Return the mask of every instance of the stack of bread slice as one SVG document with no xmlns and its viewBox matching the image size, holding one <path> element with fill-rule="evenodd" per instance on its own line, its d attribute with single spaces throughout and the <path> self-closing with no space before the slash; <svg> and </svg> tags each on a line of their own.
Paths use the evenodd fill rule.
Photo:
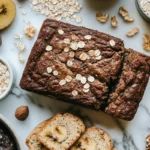
<svg viewBox="0 0 150 150">
<path fill-rule="evenodd" d="M 67 113 L 61 114 L 59 113 L 52 118 L 43 122 L 36 127 L 27 138 L 26 143 L 29 149 L 30 150 L 113 150 L 113 146 L 112 141 L 109 135 L 103 130 L 94 126 L 86 128 L 82 120 L 79 118 L 71 114 Z"/>
</svg>

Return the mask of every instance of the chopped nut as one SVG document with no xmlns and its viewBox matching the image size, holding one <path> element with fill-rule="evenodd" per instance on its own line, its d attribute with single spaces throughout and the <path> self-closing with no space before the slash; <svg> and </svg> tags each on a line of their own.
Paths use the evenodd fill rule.
<svg viewBox="0 0 150 150">
<path fill-rule="evenodd" d="M 48 73 L 51 73 L 52 72 L 52 68 L 50 67 L 48 67 L 47 70 Z"/>
<path fill-rule="evenodd" d="M 89 56 L 85 53 L 83 53 L 79 56 L 80 60 L 85 61 L 88 57 Z"/>
<path fill-rule="evenodd" d="M 109 18 L 109 14 L 102 15 L 104 14 L 100 13 L 97 13 L 96 16 L 97 20 L 101 22 L 102 23 L 106 23 L 107 22 Z"/>
<path fill-rule="evenodd" d="M 133 22 L 134 20 L 134 18 L 128 15 L 124 17 L 124 20 L 129 22 Z"/>
<path fill-rule="evenodd" d="M 133 28 L 128 32 L 127 31 L 127 36 L 130 37 L 134 36 L 135 35 L 139 32 L 139 29 L 135 27 Z"/>
<path fill-rule="evenodd" d="M 128 12 L 126 8 L 122 6 L 119 8 L 119 14 L 123 17 L 127 16 L 128 14 Z"/>
<path fill-rule="evenodd" d="M 92 76 L 89 76 L 88 79 L 89 82 L 94 82 L 95 80 L 96 79 Z"/>
<path fill-rule="evenodd" d="M 119 8 L 119 14 L 123 17 L 125 21 L 129 22 L 133 22 L 134 20 L 134 18 L 129 15 L 129 13 L 126 8 L 122 6 L 122 7 Z"/>
<path fill-rule="evenodd" d="M 66 84 L 66 80 L 62 80 L 59 82 L 59 86 L 60 84 L 61 86 Z"/>
<path fill-rule="evenodd" d="M 84 39 L 89 40 L 93 37 L 90 35 L 86 35 L 85 34 Z"/>
<path fill-rule="evenodd" d="M 110 40 L 110 44 L 113 48 L 114 47 L 116 43 L 115 42 L 114 40 Z"/>
<path fill-rule="evenodd" d="M 53 47 L 49 45 L 47 46 L 46 47 L 46 51 L 50 51 L 53 50 Z"/>
<path fill-rule="evenodd" d="M 78 48 L 78 44 L 76 42 L 72 42 L 70 45 L 70 48 L 73 50 L 77 50 Z"/>
<path fill-rule="evenodd" d="M 84 48 L 85 47 L 85 43 L 83 41 L 79 41 L 78 44 L 79 49 L 80 48 Z"/>
<path fill-rule="evenodd" d="M 150 136 L 149 134 L 146 138 L 146 150 L 150 150 Z"/>
<path fill-rule="evenodd" d="M 61 35 L 65 34 L 64 33 L 64 31 L 60 29 L 59 28 L 58 33 Z"/>
<path fill-rule="evenodd" d="M 34 37 L 32 36 L 34 36 L 36 32 L 36 28 L 32 25 L 30 25 L 24 29 L 24 32 L 26 36 L 30 39 Z"/>
<path fill-rule="evenodd" d="M 78 95 L 78 91 L 74 90 L 73 89 L 72 94 L 73 96 L 77 96 Z"/>
<path fill-rule="evenodd" d="M 15 114 L 15 116 L 18 120 L 23 121 L 27 118 L 29 114 L 29 110 L 28 106 L 22 106 L 18 108 L 17 107 Z"/>
<path fill-rule="evenodd" d="M 67 82 L 71 82 L 72 81 L 72 77 L 68 75 L 65 77 L 65 81 Z"/>
<path fill-rule="evenodd" d="M 112 16 L 111 19 L 111 23 L 112 27 L 117 27 L 118 26 L 118 22 L 116 16 Z"/>
<path fill-rule="evenodd" d="M 72 60 L 68 60 L 67 62 L 67 66 L 70 67 L 74 66 L 73 65 L 73 61 Z"/>
<path fill-rule="evenodd" d="M 81 83 L 84 84 L 87 82 L 87 81 L 86 77 L 82 76 L 84 77 L 81 77 Z"/>
<path fill-rule="evenodd" d="M 144 41 L 143 46 L 144 50 L 149 51 L 150 51 L 150 35 L 146 34 L 144 34 L 143 37 Z"/>
<path fill-rule="evenodd" d="M 54 70 L 53 73 L 54 76 L 57 76 L 58 75 L 58 71 L 56 70 Z"/>
</svg>

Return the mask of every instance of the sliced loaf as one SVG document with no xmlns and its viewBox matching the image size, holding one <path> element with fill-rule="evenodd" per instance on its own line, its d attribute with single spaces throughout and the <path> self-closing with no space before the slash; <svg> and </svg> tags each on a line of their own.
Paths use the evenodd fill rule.
<svg viewBox="0 0 150 150">
<path fill-rule="evenodd" d="M 85 130 L 85 126 L 81 119 L 71 114 L 67 113 L 63 114 L 58 114 L 48 121 L 39 131 L 37 135 L 38 135 L 38 137 L 39 141 L 49 149 L 52 150 L 68 150 L 80 137 Z"/>
<path fill-rule="evenodd" d="M 35 128 L 33 130 L 29 136 L 27 137 L 26 142 L 27 147 L 28 145 L 29 150 L 49 150 L 42 144 L 41 144 L 37 137 L 37 132 L 45 125 L 46 121 L 45 121 L 40 124 Z"/>
<path fill-rule="evenodd" d="M 105 131 L 99 128 L 92 126 L 93 127 L 88 127 L 85 132 L 81 137 L 71 149 L 72 150 L 113 150 L 113 146 L 111 138 Z"/>
</svg>

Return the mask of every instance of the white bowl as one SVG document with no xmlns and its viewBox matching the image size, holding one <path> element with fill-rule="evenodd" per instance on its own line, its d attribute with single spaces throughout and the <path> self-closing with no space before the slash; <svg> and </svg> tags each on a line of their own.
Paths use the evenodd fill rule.
<svg viewBox="0 0 150 150">
<path fill-rule="evenodd" d="M 0 96 L 0 100 L 1 100 L 7 96 L 11 90 L 14 80 L 14 76 L 12 68 L 7 61 L 8 60 L 3 59 L 5 58 L 0 57 L 0 61 L 4 63 L 8 68 L 10 74 L 10 78 L 8 87 L 6 91 L 2 94 Z"/>
<path fill-rule="evenodd" d="M 139 4 L 139 0 L 136 0 L 136 4 L 138 11 L 142 17 L 146 20 L 150 22 L 150 17 L 146 15 L 141 7 L 140 2 Z"/>
<path fill-rule="evenodd" d="M 5 119 L 5 117 L 0 114 L 0 123 L 4 124 L 5 127 L 6 125 L 6 127 L 11 134 L 15 141 L 17 148 L 17 150 L 24 150 L 24 149 L 22 145 L 20 140 L 16 134 L 16 133 L 13 128 L 11 124 L 9 123 L 7 119 Z"/>
</svg>

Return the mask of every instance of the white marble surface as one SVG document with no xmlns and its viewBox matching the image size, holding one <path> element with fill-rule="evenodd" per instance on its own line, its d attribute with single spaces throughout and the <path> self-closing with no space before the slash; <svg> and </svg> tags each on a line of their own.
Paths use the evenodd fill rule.
<svg viewBox="0 0 150 150">
<path fill-rule="evenodd" d="M 23 30 L 26 25 L 23 20 L 27 21 L 28 20 L 39 30 L 42 23 L 45 17 L 40 15 L 36 15 L 34 11 L 30 9 L 28 0 L 23 1 L 25 2 L 19 3 L 15 0 L 17 6 L 17 14 L 16 18 L 13 24 L 8 28 L 1 32 L 3 39 L 3 44 L 0 48 L 0 56 L 7 58 L 14 68 L 16 75 L 16 82 L 14 87 L 11 93 L 4 100 L 0 101 L 0 113 L 6 117 L 11 123 L 20 137 L 25 148 L 27 150 L 27 148 L 24 143 L 25 143 L 25 139 L 32 129 L 40 122 L 50 117 L 58 112 L 63 112 L 69 110 L 76 112 L 80 112 L 80 115 L 86 120 L 87 124 L 94 124 L 101 127 L 107 131 L 112 137 L 114 141 L 115 147 L 119 150 L 145 150 L 145 138 L 150 132 L 150 83 L 148 84 L 143 100 L 133 121 L 129 122 L 124 121 L 113 118 L 108 115 L 101 112 L 97 112 L 72 105 L 62 102 L 55 101 L 48 98 L 31 93 L 27 93 L 19 88 L 19 83 L 25 64 L 21 64 L 18 59 L 18 51 L 14 45 L 15 39 L 12 37 L 16 34 L 23 34 Z M 145 32 L 150 34 L 150 25 L 141 18 L 138 13 L 135 4 L 135 0 L 79 0 L 83 4 L 83 8 L 80 14 L 83 18 L 81 25 L 111 34 L 118 37 L 124 39 L 126 47 L 134 48 L 136 50 L 141 52 L 146 53 L 142 48 L 142 36 Z M 117 15 L 119 23 L 119 27 L 116 29 L 112 29 L 109 22 L 103 25 L 96 21 L 95 14 L 98 11 L 107 12 L 111 15 Z M 23 105 L 28 105 L 30 110 L 30 114 L 26 121 L 20 122 L 14 118 L 14 113 L 16 108 Z M 123 4 L 129 11 L 131 15 L 135 17 L 135 22 L 130 24 L 125 23 L 118 15 L 118 8 Z M 125 35 L 127 31 L 131 28 L 136 26 L 140 29 L 140 33 L 133 38 L 127 38 Z M 24 54 L 26 61 L 34 42 L 36 39 L 36 35 L 33 40 L 29 40 L 26 38 L 24 38 L 27 48 Z M 27 11 L 27 15 L 22 15 L 21 11 L 24 7 Z M 23 8 L 18 8 L 21 3 L 22 7 Z M 150 53 L 146 52 L 149 56 Z"/>
</svg>

